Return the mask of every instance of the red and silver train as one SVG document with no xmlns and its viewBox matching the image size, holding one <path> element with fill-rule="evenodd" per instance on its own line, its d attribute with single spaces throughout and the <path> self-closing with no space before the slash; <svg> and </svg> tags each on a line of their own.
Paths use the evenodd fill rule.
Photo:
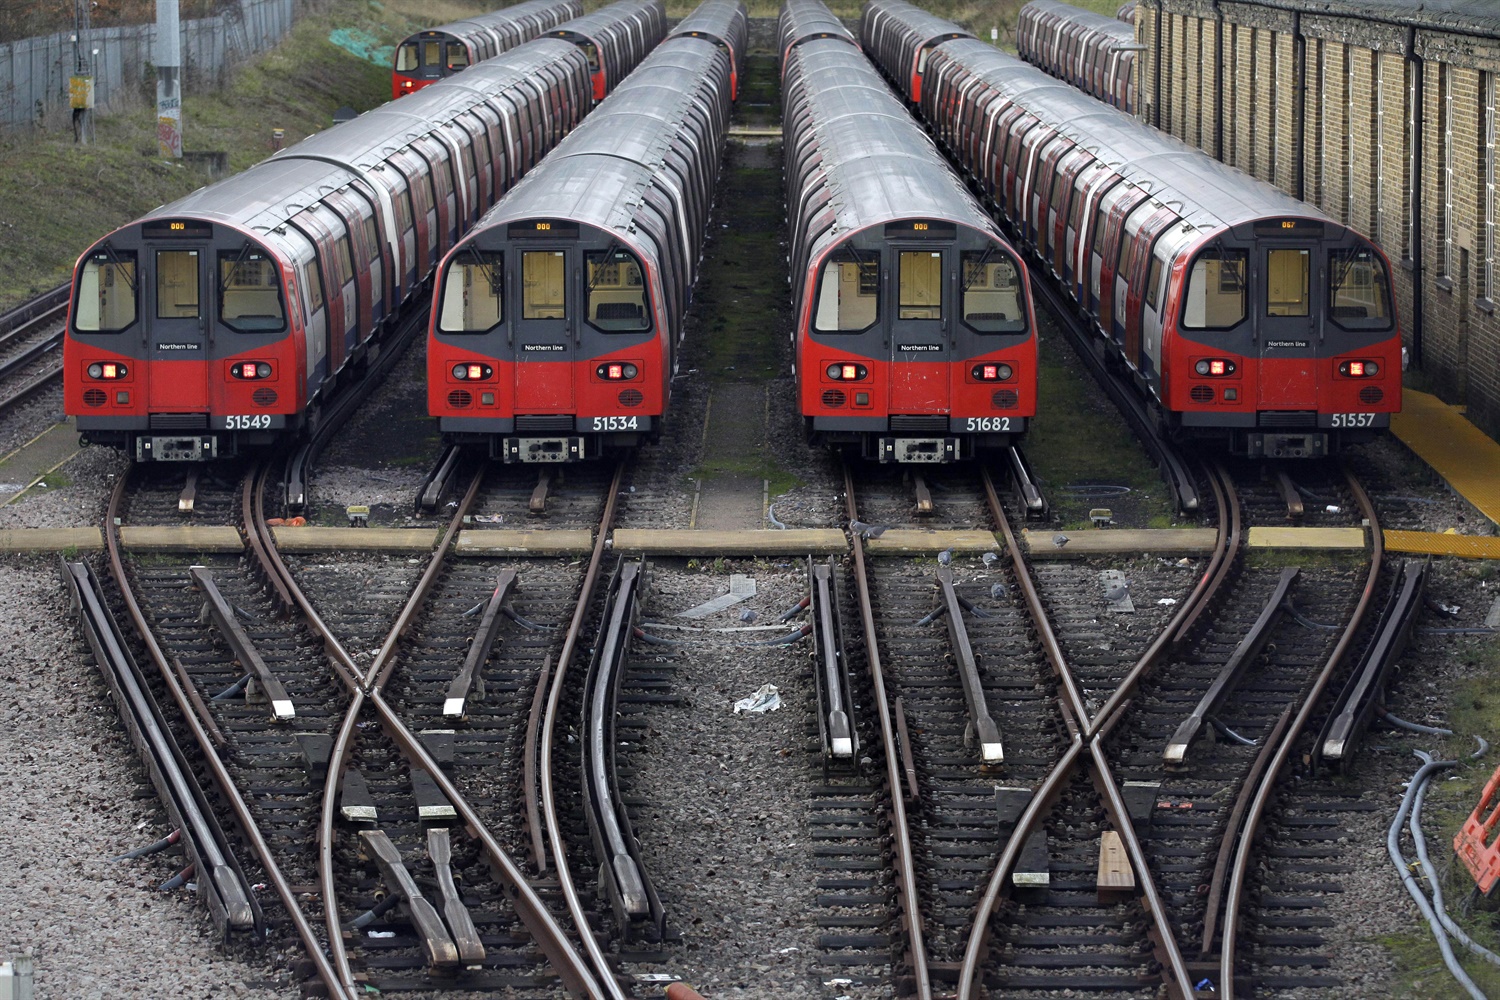
<svg viewBox="0 0 1500 1000">
<path fill-rule="evenodd" d="M 534 171 L 501 201 L 445 259 L 436 283 L 428 348 L 428 405 L 448 443 L 484 445 L 489 456 L 510 462 L 551 463 L 595 458 L 608 449 L 631 447 L 657 434 L 668 404 L 686 308 L 695 282 L 728 125 L 733 67 L 742 63 L 743 6 L 717 3 L 718 20 L 698 19 L 693 33 L 668 39 Z"/>
<path fill-rule="evenodd" d="M 1094 329 L 1111 358 L 1153 403 L 1166 430 L 1183 439 L 1210 439 L 1243 456 L 1303 457 L 1325 455 L 1385 428 L 1401 403 L 1402 349 L 1389 261 L 1374 243 L 1307 204 L 1214 159 L 971 37 L 942 41 L 924 52 L 920 115 L 1025 247 L 1052 273 Z M 874 0 L 865 8 L 897 24 L 910 16 L 914 36 L 927 32 L 927 15 L 901 0 Z M 910 94 L 908 62 L 882 62 L 885 72 Z"/>
<path fill-rule="evenodd" d="M 1140 49 L 1135 40 L 1133 10 L 1130 22 L 1104 16 L 1058 0 L 1032 0 L 1020 9 L 1017 31 L 1017 46 L 1020 57 L 1093 96 L 1133 115 L 1137 109 L 1134 72 L 1136 52 Z"/>
<path fill-rule="evenodd" d="M 848 35 L 828 31 L 820 0 L 793 0 L 782 7 L 784 133 L 799 406 L 811 441 L 857 451 L 865 458 L 906 463 L 949 462 L 1015 443 L 1036 411 L 1037 343 L 1027 268 Z"/>
<path fill-rule="evenodd" d="M 82 441 L 124 448 L 138 460 L 187 461 L 227 457 L 301 431 L 361 365 L 407 301 L 422 292 L 441 258 L 486 210 L 570 131 L 592 107 L 589 58 L 577 44 L 539 38 L 455 77 L 318 134 L 233 177 L 207 186 L 111 233 L 84 252 L 75 269 L 64 351 L 65 412 L 75 417 Z M 617 4 L 623 17 L 634 18 L 640 4 Z M 641 40 L 639 60 L 657 39 Z"/>
<path fill-rule="evenodd" d="M 738 100 L 741 79 L 745 69 L 743 63 L 748 46 L 749 16 L 742 0 L 706 0 L 699 7 L 685 17 L 667 33 L 669 38 L 682 36 L 703 37 L 726 49 L 731 59 L 731 100 Z"/>
<path fill-rule="evenodd" d="M 649 52 L 666 36 L 667 22 L 663 0 L 626 0 L 575 19 L 545 32 L 543 36 L 567 40 L 580 47 L 589 59 L 595 101 L 602 101 L 641 62 L 643 52 Z"/>
<path fill-rule="evenodd" d="M 540 36 L 545 31 L 584 14 L 582 0 L 526 0 L 510 7 L 428 29 L 409 36 L 396 47 L 392 86 L 393 99 L 403 96 Z"/>
</svg>

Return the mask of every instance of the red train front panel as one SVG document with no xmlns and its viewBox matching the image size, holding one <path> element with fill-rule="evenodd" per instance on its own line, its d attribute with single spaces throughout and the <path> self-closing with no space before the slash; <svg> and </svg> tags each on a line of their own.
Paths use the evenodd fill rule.
<svg viewBox="0 0 1500 1000">
<path fill-rule="evenodd" d="M 140 461 L 200 460 L 236 454 L 243 447 L 266 443 L 289 427 L 297 427 L 306 397 L 307 362 L 299 309 L 288 307 L 296 295 L 291 269 L 269 251 L 230 228 L 192 219 L 137 222 L 111 235 L 79 258 L 64 348 L 65 406 L 86 441 L 122 447 Z"/>
<path fill-rule="evenodd" d="M 629 447 L 658 432 L 667 401 L 671 363 L 659 274 L 641 250 L 589 226 L 560 220 L 528 221 L 484 230 L 445 262 L 434 311 L 428 355 L 429 411 L 449 441 L 486 444 L 491 457 L 513 462 L 548 463 L 597 458 L 605 449 Z"/>
<path fill-rule="evenodd" d="M 1198 245 L 1180 256 L 1170 275 L 1169 309 L 1160 347 L 1161 398 L 1185 437 L 1229 434 L 1234 451 L 1254 457 L 1314 457 L 1336 451 L 1338 442 L 1357 441 L 1389 426 L 1390 415 L 1400 411 L 1402 374 L 1401 337 L 1392 297 L 1389 262 L 1375 245 L 1340 225 L 1316 219 L 1265 219 L 1233 229 L 1209 246 Z"/>
<path fill-rule="evenodd" d="M 944 462 L 971 458 L 978 449 L 1003 447 L 1020 438 L 1036 411 L 1036 338 L 1026 270 L 1012 252 L 981 233 L 938 220 L 905 220 L 860 233 L 829 251 L 810 268 L 803 315 L 799 317 L 798 368 L 800 406 L 812 439 L 828 444 L 857 444 L 865 458 L 911 463 Z"/>
</svg>

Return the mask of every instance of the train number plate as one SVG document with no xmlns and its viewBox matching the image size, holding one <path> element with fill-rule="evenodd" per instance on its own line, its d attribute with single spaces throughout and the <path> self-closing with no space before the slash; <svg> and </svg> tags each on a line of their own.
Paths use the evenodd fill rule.
<svg viewBox="0 0 1500 1000">
<path fill-rule="evenodd" d="M 600 416 L 592 418 L 591 429 L 595 431 L 624 431 L 641 429 L 640 424 L 640 418 L 634 415 L 627 416 Z"/>
<path fill-rule="evenodd" d="M 272 415 L 266 414 L 247 414 L 241 415 L 232 414 L 224 416 L 224 429 L 231 430 L 253 430 L 270 429 L 273 425 Z"/>
<path fill-rule="evenodd" d="M 1010 432 L 1012 428 L 1012 417 L 968 417 L 964 430 L 971 432 Z"/>
<path fill-rule="evenodd" d="M 1366 428 L 1375 426 L 1376 413 L 1333 413 L 1331 417 L 1331 427 L 1336 428 Z"/>
</svg>

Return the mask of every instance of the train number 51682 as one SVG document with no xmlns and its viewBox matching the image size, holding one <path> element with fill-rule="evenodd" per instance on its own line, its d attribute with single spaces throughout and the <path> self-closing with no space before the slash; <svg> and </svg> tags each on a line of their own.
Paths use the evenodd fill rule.
<svg viewBox="0 0 1500 1000">
<path fill-rule="evenodd" d="M 970 432 L 1009 432 L 1011 428 L 1011 417 L 969 417 L 967 421 L 966 430 Z"/>
</svg>

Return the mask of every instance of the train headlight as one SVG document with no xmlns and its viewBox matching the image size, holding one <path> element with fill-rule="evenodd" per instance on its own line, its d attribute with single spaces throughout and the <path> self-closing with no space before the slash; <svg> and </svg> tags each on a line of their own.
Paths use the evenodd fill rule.
<svg viewBox="0 0 1500 1000">
<path fill-rule="evenodd" d="M 254 361 L 234 362 L 229 370 L 233 378 L 244 380 L 262 380 L 270 378 L 273 373 L 273 366 L 268 362 Z"/>
<path fill-rule="evenodd" d="M 853 363 L 836 363 L 828 364 L 825 373 L 829 379 L 837 381 L 860 381 L 868 378 L 868 370 L 864 365 Z"/>
<path fill-rule="evenodd" d="M 90 378 L 101 380 L 116 380 L 125 378 L 128 374 L 128 369 L 126 365 L 116 362 L 97 362 L 88 364 L 87 373 Z"/>
<path fill-rule="evenodd" d="M 480 381 L 489 379 L 494 374 L 491 365 L 476 363 L 458 363 L 453 366 L 451 373 L 455 379 L 469 381 Z"/>
<path fill-rule="evenodd" d="M 1234 361 L 1227 359 L 1200 359 L 1195 363 L 1194 370 L 1199 376 L 1216 377 L 1225 377 L 1235 375 L 1238 367 Z"/>
<path fill-rule="evenodd" d="M 611 381 L 633 380 L 639 376 L 639 369 L 634 363 L 608 362 L 596 366 L 596 377 L 602 380 Z"/>
<path fill-rule="evenodd" d="M 1340 363 L 1338 371 L 1340 375 L 1352 378 L 1366 378 L 1376 376 L 1379 372 L 1379 364 L 1372 360 L 1348 360 Z"/>
<path fill-rule="evenodd" d="M 1000 363 L 982 363 L 974 366 L 971 370 L 971 376 L 974 380 L 982 382 L 1009 381 L 1014 375 L 1014 371 L 1011 365 Z"/>
</svg>

